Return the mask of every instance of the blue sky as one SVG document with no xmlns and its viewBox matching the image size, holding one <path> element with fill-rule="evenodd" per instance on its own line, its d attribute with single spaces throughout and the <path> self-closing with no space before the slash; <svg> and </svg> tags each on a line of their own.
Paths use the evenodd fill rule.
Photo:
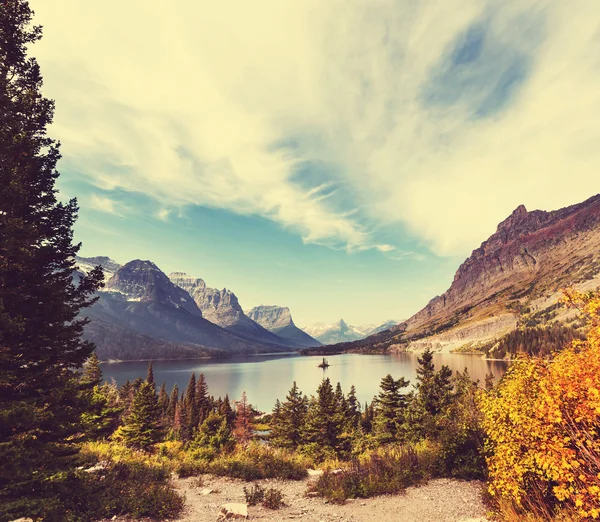
<svg viewBox="0 0 600 522">
<path fill-rule="evenodd" d="M 572 3 L 530 0 L 422 0 L 287 1 L 273 0 L 206 2 L 177 1 L 177 6 L 108 0 L 96 6 L 75 0 L 31 1 L 46 37 L 31 50 L 42 66 L 45 93 L 58 103 L 52 134 L 62 141 L 60 189 L 64 197 L 77 196 L 82 207 L 75 234 L 83 243 L 82 255 L 108 255 L 122 263 L 134 258 L 151 259 L 166 271 L 181 270 L 203 277 L 210 286 L 232 288 L 245 308 L 261 304 L 288 305 L 300 326 L 344 318 L 353 325 L 406 318 L 448 287 L 458 266 L 518 204 L 550 210 L 583 200 L 600 191 L 600 113 L 600 20 L 594 0 L 576 0 Z"/>
</svg>

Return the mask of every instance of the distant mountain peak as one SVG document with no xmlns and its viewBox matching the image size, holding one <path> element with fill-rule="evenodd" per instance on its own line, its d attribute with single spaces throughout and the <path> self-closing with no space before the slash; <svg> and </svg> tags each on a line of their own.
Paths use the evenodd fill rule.
<svg viewBox="0 0 600 522">
<path fill-rule="evenodd" d="M 120 268 L 106 284 L 105 290 L 120 293 L 129 301 L 157 301 L 176 308 L 182 308 L 196 316 L 202 316 L 201 311 L 188 293 L 181 288 L 173 284 L 164 272 L 162 272 L 152 261 L 136 259 L 129 262 Z"/>
<path fill-rule="evenodd" d="M 208 287 L 203 279 L 189 275 L 183 272 L 174 272 L 169 275 L 169 279 L 176 285 L 182 288 L 188 292 L 202 311 L 203 317 L 214 323 L 224 327 L 228 327 L 234 325 L 241 319 L 244 314 L 237 297 L 234 293 L 224 288 L 220 290 Z"/>
<path fill-rule="evenodd" d="M 289 308 L 275 305 L 260 305 L 245 312 L 248 317 L 263 327 L 279 336 L 294 342 L 298 346 L 302 346 L 307 347 L 320 345 L 319 341 L 315 339 L 295 325 Z"/>
<path fill-rule="evenodd" d="M 75 256 L 76 265 L 78 270 L 84 274 L 88 273 L 97 266 L 101 266 L 103 268 L 104 276 L 104 282 L 108 281 L 121 266 L 119 263 L 106 256 L 85 257 Z"/>
</svg>

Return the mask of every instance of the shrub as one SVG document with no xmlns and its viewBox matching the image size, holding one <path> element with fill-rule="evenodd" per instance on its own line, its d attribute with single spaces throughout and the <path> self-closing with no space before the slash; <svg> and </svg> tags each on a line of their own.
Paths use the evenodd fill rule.
<svg viewBox="0 0 600 522">
<path fill-rule="evenodd" d="M 249 489 L 245 487 L 243 489 L 245 497 L 246 503 L 251 506 L 257 505 L 264 500 L 265 496 L 265 491 L 263 487 L 259 484 L 255 484 Z"/>
<path fill-rule="evenodd" d="M 281 491 L 277 489 L 273 488 L 269 488 L 264 494 L 263 506 L 269 509 L 277 510 L 285 506 L 283 499 L 283 495 Z"/>
<path fill-rule="evenodd" d="M 320 476 L 315 483 L 309 486 L 309 490 L 329 499 L 334 502 L 342 502 L 349 498 L 365 498 L 378 495 L 396 493 L 411 485 L 416 484 L 432 476 L 435 460 L 435 450 L 429 446 L 389 446 L 370 453 L 359 459 L 354 460 L 348 469 L 338 472 L 327 472 Z"/>
<path fill-rule="evenodd" d="M 586 341 L 577 340 L 550 361 L 525 356 L 515 361 L 496 389 L 480 396 L 490 453 L 488 460 L 490 479 L 489 492 L 505 504 L 509 502 L 522 517 L 531 512 L 546 520 L 558 512 L 571 513 L 581 517 L 596 518 L 600 517 L 600 296 L 567 292 L 566 300 L 579 306 L 587 317 L 590 327 Z"/>
<path fill-rule="evenodd" d="M 220 456 L 210 463 L 207 472 L 223 476 L 228 476 L 249 481 L 267 478 L 279 478 L 299 480 L 307 476 L 308 461 L 298 456 L 283 450 L 278 450 L 257 444 L 251 444 L 245 448 L 239 448 L 231 454 Z"/>
</svg>

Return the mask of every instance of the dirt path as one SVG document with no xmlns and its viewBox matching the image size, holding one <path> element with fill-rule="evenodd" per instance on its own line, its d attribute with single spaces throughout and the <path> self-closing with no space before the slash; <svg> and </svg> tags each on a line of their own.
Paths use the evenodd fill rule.
<svg viewBox="0 0 600 522">
<path fill-rule="evenodd" d="M 265 488 L 274 487 L 282 490 L 287 507 L 277 511 L 273 511 L 259 506 L 249 507 L 249 519 L 254 520 L 277 521 L 298 520 L 309 522 L 383 522 L 391 521 L 404 522 L 484 522 L 486 510 L 481 500 L 481 483 L 439 479 L 431 481 L 424 486 L 409 488 L 404 494 L 348 501 L 343 505 L 335 505 L 321 499 L 304 497 L 308 481 L 263 480 L 258 482 Z M 198 477 L 185 479 L 176 479 L 176 487 L 186 496 L 186 506 L 184 514 L 177 520 L 181 522 L 215 522 L 220 508 L 225 503 L 238 502 L 245 503 L 243 487 L 252 485 L 239 480 L 203 475 L 200 486 Z"/>
</svg>

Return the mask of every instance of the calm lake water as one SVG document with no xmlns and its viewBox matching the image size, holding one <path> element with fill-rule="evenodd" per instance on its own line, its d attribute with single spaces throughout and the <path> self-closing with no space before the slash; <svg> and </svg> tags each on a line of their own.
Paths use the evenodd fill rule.
<svg viewBox="0 0 600 522">
<path fill-rule="evenodd" d="M 185 390 L 192 372 L 204 373 L 211 394 L 215 397 L 227 395 L 232 399 L 238 399 L 244 390 L 253 405 L 261 411 L 271 412 L 277 398 L 283 401 L 294 380 L 305 395 L 314 394 L 322 379 L 328 376 L 334 386 L 340 382 L 345 393 L 349 391 L 351 384 L 355 385 L 358 398 L 363 404 L 377 394 L 381 378 L 389 373 L 396 379 L 403 377 L 415 383 L 417 356 L 412 354 L 374 355 L 345 354 L 328 357 L 330 367 L 324 370 L 317 367 L 322 358 L 289 354 L 284 355 L 252 356 L 213 360 L 153 361 L 154 376 L 158 387 L 164 381 L 169 393 L 176 383 L 181 391 Z M 476 355 L 434 354 L 434 362 L 437 368 L 444 364 L 454 371 L 461 371 L 467 368 L 471 377 L 483 382 L 486 374 L 492 372 L 498 379 L 505 371 L 508 363 L 501 361 L 487 361 Z M 103 363 L 102 370 L 106 380 L 114 379 L 120 386 L 124 381 L 146 376 L 148 362 Z"/>
</svg>

